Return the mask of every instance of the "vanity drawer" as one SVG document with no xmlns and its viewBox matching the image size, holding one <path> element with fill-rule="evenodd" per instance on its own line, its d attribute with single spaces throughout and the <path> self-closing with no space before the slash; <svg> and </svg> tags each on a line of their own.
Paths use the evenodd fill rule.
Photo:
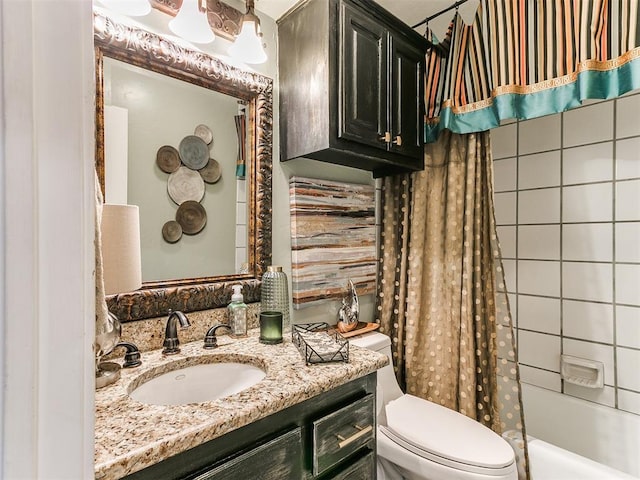
<svg viewBox="0 0 640 480">
<path fill-rule="evenodd" d="M 293 430 L 232 459 L 217 467 L 197 475 L 193 480 L 227 480 L 252 479 L 273 480 L 299 480 L 302 476 L 302 468 L 301 427 Z"/>
<path fill-rule="evenodd" d="M 368 442 L 375 438 L 375 394 L 369 394 L 355 402 L 329 414 L 313 422 L 312 426 L 313 436 L 313 475 L 318 476 L 364 446 Z"/>
<path fill-rule="evenodd" d="M 331 477 L 331 480 L 371 480 L 375 478 L 375 467 L 376 469 L 374 453 L 371 450 L 369 453 L 337 474 Z"/>
</svg>

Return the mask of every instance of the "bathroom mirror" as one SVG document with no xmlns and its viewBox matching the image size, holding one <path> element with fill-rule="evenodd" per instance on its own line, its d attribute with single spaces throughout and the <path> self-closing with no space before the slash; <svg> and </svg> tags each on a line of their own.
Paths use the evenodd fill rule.
<svg viewBox="0 0 640 480">
<path fill-rule="evenodd" d="M 209 233 L 218 232 L 232 239 L 226 251 L 222 249 L 222 237 L 188 237 L 182 250 L 192 248 L 196 240 L 207 238 L 207 243 L 193 254 L 211 261 L 208 265 L 178 270 L 153 272 L 146 275 L 143 259 L 143 286 L 141 290 L 107 297 L 108 308 L 123 322 L 166 315 L 169 309 L 187 312 L 224 306 L 229 301 L 232 284 L 242 284 L 246 302 L 259 301 L 259 281 L 271 258 L 272 87 L 272 80 L 258 74 L 241 70 L 201 52 L 189 49 L 158 35 L 127 25 L 120 24 L 100 13 L 94 13 L 94 36 L 96 51 L 96 168 L 101 186 L 109 203 L 124 203 L 117 197 L 110 201 L 113 183 L 105 183 L 105 127 L 105 102 L 109 104 L 113 96 L 125 97 L 148 96 L 148 104 L 156 107 L 147 117 L 160 119 L 154 127 L 147 122 L 126 120 L 125 144 L 143 136 L 149 136 L 149 131 L 164 126 L 162 119 L 170 117 L 173 123 L 165 132 L 159 144 L 169 144 L 178 149 L 179 138 L 195 133 L 193 128 L 205 122 L 214 133 L 214 142 L 232 142 L 237 149 L 237 138 L 229 138 L 228 125 L 216 126 L 217 120 L 208 113 L 213 109 L 245 114 L 246 146 L 246 181 L 238 181 L 228 166 L 224 169 L 221 181 L 207 185 L 206 197 L 222 205 L 229 199 L 230 217 L 236 218 L 236 210 L 246 214 L 245 226 L 238 228 L 216 227 L 216 218 L 207 217 Z M 208 117 L 170 111 L 171 100 L 192 94 L 203 95 L 201 102 Z M 148 151 L 144 155 L 128 155 L 137 161 L 143 156 L 149 175 L 148 183 L 157 182 L 166 174 L 157 167 L 155 155 Z M 140 88 L 126 91 L 111 83 L 111 74 L 114 70 L 138 83 Z M 239 238 L 246 247 L 246 263 L 241 270 L 227 261 L 234 257 Z M 141 207 L 142 257 L 146 257 L 143 227 L 145 209 L 151 212 L 170 205 L 171 200 L 162 198 L 157 207 Z M 151 97 L 151 83 L 162 85 L 161 95 L 168 97 L 166 102 Z M 129 192 L 129 204 L 136 204 L 140 196 L 134 184 L 123 189 Z M 164 253 L 171 253 L 171 246 L 159 244 Z M 113 118 L 107 111 L 106 123 L 111 124 Z M 174 117 L 183 117 L 186 121 L 177 123 Z M 224 124 L 233 122 L 233 115 L 229 113 L 230 118 Z M 214 257 L 217 253 L 222 255 L 220 262 Z M 216 140 L 214 132 L 220 132 L 221 137 Z M 148 264 L 157 263 L 154 257 Z M 212 159 L 216 151 L 211 147 Z M 223 194 L 231 197 L 223 201 Z"/>
</svg>

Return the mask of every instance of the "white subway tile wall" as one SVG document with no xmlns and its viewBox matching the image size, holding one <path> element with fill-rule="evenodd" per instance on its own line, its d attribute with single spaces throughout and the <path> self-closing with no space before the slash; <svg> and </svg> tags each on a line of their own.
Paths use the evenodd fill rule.
<svg viewBox="0 0 640 480">
<path fill-rule="evenodd" d="M 614 113 L 614 102 L 601 102 L 584 107 L 575 109 L 562 114 L 563 134 L 563 148 L 589 144 L 613 139 Z"/>
<path fill-rule="evenodd" d="M 613 344 L 614 316 L 614 309 L 611 303 L 603 303 L 601 304 L 581 301 L 565 300 L 562 302 L 563 314 L 563 336 L 596 342 L 603 342 L 609 344 Z"/>
<path fill-rule="evenodd" d="M 517 292 L 527 294 L 556 297 L 560 296 L 560 262 L 520 260 L 516 262 L 518 283 L 517 288 Z"/>
<path fill-rule="evenodd" d="M 491 131 L 495 171 L 496 216 L 510 304 L 516 327 L 522 382 L 527 383 L 599 404 L 640 415 L 640 239 L 640 90 L 619 99 L 595 102 L 561 114 L 505 125 Z M 560 380 L 560 354 L 566 354 L 603 362 L 605 388 L 590 389 Z"/>
<path fill-rule="evenodd" d="M 566 383 L 564 393 L 576 397 L 608 406 L 613 407 L 615 406 L 615 388 L 606 385 L 601 389 L 590 389 L 582 387 L 582 386 L 569 383 Z"/>
<path fill-rule="evenodd" d="M 616 142 L 616 178 L 619 180 L 623 179 L 640 178 L 640 162 L 638 162 L 638 153 L 640 150 L 640 137 L 633 137 L 625 139 Z"/>
<path fill-rule="evenodd" d="M 555 150 L 549 152 L 520 156 L 518 158 L 517 172 L 519 189 L 536 188 L 558 186 L 561 184 L 561 150 Z"/>
<path fill-rule="evenodd" d="M 519 309 L 519 328 L 535 331 L 559 335 L 561 330 L 560 325 L 561 301 L 557 298 L 553 298 L 524 295 L 518 295 Z"/>
<path fill-rule="evenodd" d="M 517 195 L 514 191 L 513 193 L 496 193 L 494 199 L 496 222 L 503 225 L 511 225 L 516 223 L 516 217 Z"/>
<path fill-rule="evenodd" d="M 616 138 L 622 138 L 634 136 L 640 136 L 640 122 L 638 118 L 638 112 L 640 112 L 640 96 L 636 95 L 631 95 L 618 100 L 616 103 Z"/>
<path fill-rule="evenodd" d="M 537 153 L 546 151 L 559 149 L 561 146 L 561 121 L 560 116 L 553 115 L 530 120 L 526 122 L 518 122 L 518 149 L 517 154 L 520 155 L 531 153 Z"/>
<path fill-rule="evenodd" d="M 518 223 L 529 224 L 559 223 L 560 217 L 560 188 L 547 188 L 549 189 L 525 190 L 518 191 Z"/>
<path fill-rule="evenodd" d="M 581 223 L 579 224 L 567 224 L 562 226 L 562 248 L 564 260 L 603 262 L 612 262 L 613 258 L 613 228 L 611 223 L 587 224 Z"/>
<path fill-rule="evenodd" d="M 616 288 L 616 302 L 620 304 L 636 305 L 640 303 L 637 298 L 640 296 L 640 265 L 636 264 L 617 264 L 615 268 L 615 273 L 617 281 Z"/>
<path fill-rule="evenodd" d="M 613 142 L 606 142 L 586 146 L 569 148 L 563 150 L 562 171 L 564 185 L 587 183 L 606 181 L 612 180 L 613 174 L 612 166 L 613 164 Z"/>
<path fill-rule="evenodd" d="M 621 346 L 640 349 L 640 307 L 617 306 L 615 309 L 616 313 L 617 344 Z"/>
<path fill-rule="evenodd" d="M 611 263 L 563 262 L 562 277 L 562 286 L 563 290 L 562 295 L 565 298 L 606 302 L 612 302 L 613 298 L 613 270 Z"/>
<path fill-rule="evenodd" d="M 558 336 L 528 331 L 520 329 L 518 334 L 519 342 L 519 362 L 525 365 L 559 373 L 561 349 L 561 342 Z"/>
<path fill-rule="evenodd" d="M 617 351 L 618 364 L 617 365 L 618 383 L 620 387 L 629 390 L 640 392 L 640 376 L 638 371 L 638 367 L 640 364 L 640 350 L 630 349 L 618 346 Z"/>
<path fill-rule="evenodd" d="M 499 159 L 507 157 L 514 157 L 517 153 L 517 123 L 511 123 L 494 130 L 496 135 L 494 135 L 492 131 L 492 140 L 495 136 L 497 142 L 496 147 L 492 149 L 492 154 L 495 159 Z"/>
<path fill-rule="evenodd" d="M 622 410 L 640 415 L 640 393 L 628 391 L 619 388 L 618 393 L 618 408 Z"/>
<path fill-rule="evenodd" d="M 514 226 L 503 226 L 497 228 L 497 232 L 500 243 L 503 258 L 507 258 L 514 259 L 516 256 L 516 234 L 517 228 Z"/>
<path fill-rule="evenodd" d="M 640 220 L 640 180 L 631 180 L 627 181 L 621 181 L 616 184 L 616 203 L 615 208 L 616 220 L 621 221 L 636 221 Z"/>
<path fill-rule="evenodd" d="M 517 227 L 517 235 L 518 257 L 522 259 L 545 259 L 560 260 L 560 224 L 554 225 L 521 225 Z"/>
<path fill-rule="evenodd" d="M 515 191 L 517 188 L 517 159 L 515 158 L 508 158 L 496 161 L 494 165 L 494 189 L 497 191 Z"/>
<path fill-rule="evenodd" d="M 627 262 L 640 263 L 640 222 L 630 222 L 628 223 L 617 223 L 615 227 L 615 246 L 617 254 L 617 262 Z"/>
<path fill-rule="evenodd" d="M 612 213 L 613 190 L 611 182 L 606 183 L 592 184 L 564 187 L 562 190 L 562 220 L 564 223 L 585 222 L 596 222 L 601 221 L 608 222 L 612 221 Z"/>
<path fill-rule="evenodd" d="M 544 388 L 558 392 L 561 392 L 561 379 L 560 374 L 528 366 L 521 363 L 520 368 L 521 381 L 530 384 L 540 386 Z"/>
</svg>

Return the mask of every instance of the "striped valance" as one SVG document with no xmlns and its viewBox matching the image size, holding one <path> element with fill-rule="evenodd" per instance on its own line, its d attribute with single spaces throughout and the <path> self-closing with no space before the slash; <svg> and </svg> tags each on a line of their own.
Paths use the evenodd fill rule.
<svg viewBox="0 0 640 480">
<path fill-rule="evenodd" d="M 444 55 L 439 47 L 428 50 L 425 97 L 427 122 L 425 136 L 427 141 L 434 141 L 439 131 L 445 128 L 457 133 L 468 133 L 486 130 L 499 125 L 501 120 L 512 118 L 527 119 L 567 110 L 590 98 L 613 98 L 640 87 L 640 20 L 637 0 L 482 0 L 472 24 L 468 25 L 456 14 L 442 43 L 448 45 L 448 54 Z M 433 34 L 427 29 L 427 38 L 436 44 Z"/>
</svg>

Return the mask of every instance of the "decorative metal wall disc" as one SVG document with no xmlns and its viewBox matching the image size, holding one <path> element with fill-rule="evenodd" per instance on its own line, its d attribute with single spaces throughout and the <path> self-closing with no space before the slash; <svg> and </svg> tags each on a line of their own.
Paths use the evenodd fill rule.
<svg viewBox="0 0 640 480">
<path fill-rule="evenodd" d="M 199 137 L 194 135 L 190 135 L 183 138 L 179 146 L 179 152 L 182 162 L 188 167 L 194 170 L 198 170 L 206 166 L 209 159 L 209 149 L 206 143 Z"/>
<path fill-rule="evenodd" d="M 183 231 L 181 226 L 178 222 L 174 220 L 170 220 L 163 225 L 162 230 L 162 235 L 165 241 L 169 243 L 176 243 L 182 237 Z"/>
<path fill-rule="evenodd" d="M 221 177 L 221 168 L 219 162 L 212 158 L 210 158 L 207 165 L 203 169 L 199 170 L 200 174 L 205 182 L 211 184 L 218 182 Z"/>
<path fill-rule="evenodd" d="M 194 131 L 194 135 L 195 135 L 202 139 L 207 145 L 211 146 L 213 141 L 213 135 L 211 130 L 205 125 L 201 124 L 197 125 Z"/>
<path fill-rule="evenodd" d="M 169 175 L 167 186 L 167 190 L 170 197 L 178 206 L 187 201 L 201 201 L 205 193 L 205 185 L 202 177 L 199 172 L 190 169 L 182 165 L 177 171 Z"/>
<path fill-rule="evenodd" d="M 206 224 L 207 218 L 205 209 L 199 202 L 191 201 L 185 201 L 178 209 L 176 213 L 176 221 L 181 225 L 183 233 L 190 235 L 198 234 L 203 229 Z"/>
<path fill-rule="evenodd" d="M 157 152 L 156 162 L 159 168 L 164 172 L 169 174 L 174 172 L 180 167 L 181 163 L 178 151 L 174 147 L 166 145 L 159 148 Z"/>
</svg>

